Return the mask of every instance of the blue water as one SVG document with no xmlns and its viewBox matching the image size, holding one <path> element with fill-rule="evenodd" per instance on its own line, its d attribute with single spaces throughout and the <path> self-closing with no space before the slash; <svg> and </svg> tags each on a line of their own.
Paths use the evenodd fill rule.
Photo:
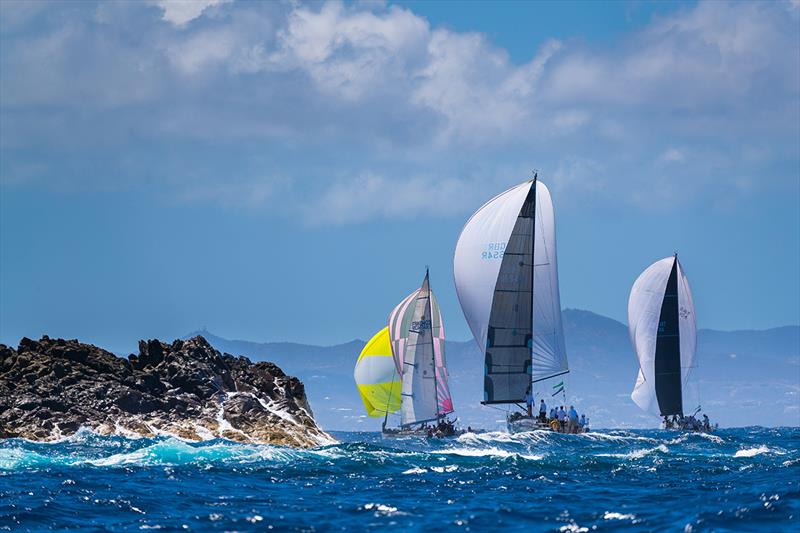
<svg viewBox="0 0 800 533">
<path fill-rule="evenodd" d="M 195 444 L 170 438 L 136 439 L 97 436 L 85 431 L 58 443 L 44 444 L 15 439 L 0 441 L 0 528 L 25 531 L 82 528 L 97 530 L 280 530 L 319 531 L 332 530 L 501 531 L 686 530 L 796 530 L 800 524 L 800 428 L 720 430 L 716 435 L 682 434 L 660 431 L 608 431 L 585 435 L 538 433 L 514 436 L 501 433 L 469 434 L 448 441 L 384 440 L 372 433 L 336 433 L 341 444 L 306 451 L 217 441 Z"/>
</svg>

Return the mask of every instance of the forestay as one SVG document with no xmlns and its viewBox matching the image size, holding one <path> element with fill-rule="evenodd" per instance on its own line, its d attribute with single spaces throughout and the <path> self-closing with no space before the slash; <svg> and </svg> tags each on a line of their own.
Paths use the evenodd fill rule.
<svg viewBox="0 0 800 533">
<path fill-rule="evenodd" d="M 459 300 L 476 342 L 485 356 L 484 403 L 507 403 L 523 401 L 531 380 L 542 380 L 568 371 L 560 308 L 553 208 L 549 191 L 543 183 L 533 180 L 511 188 L 486 203 L 468 220 L 458 240 L 454 260 L 454 273 Z"/>
<path fill-rule="evenodd" d="M 676 255 L 655 262 L 639 276 L 632 287 L 628 305 L 628 318 L 630 335 L 639 363 L 640 368 L 635 386 L 631 396 L 635 403 L 644 410 L 662 415 L 683 414 L 684 390 L 691 370 L 695 365 L 696 343 L 696 322 L 693 302 L 687 278 Z"/>
</svg>

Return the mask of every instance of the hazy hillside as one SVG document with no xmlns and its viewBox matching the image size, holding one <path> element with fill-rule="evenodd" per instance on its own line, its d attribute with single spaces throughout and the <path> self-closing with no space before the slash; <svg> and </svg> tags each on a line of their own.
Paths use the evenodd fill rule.
<svg viewBox="0 0 800 533">
<path fill-rule="evenodd" d="M 726 332 L 701 329 L 698 334 L 699 367 L 695 371 L 689 391 L 692 407 L 699 404 L 722 425 L 800 425 L 800 327 L 789 326 L 767 330 Z M 658 425 L 657 419 L 640 411 L 629 398 L 638 368 L 628 337 L 627 325 L 584 310 L 564 310 L 565 333 L 571 371 L 567 378 L 567 400 L 589 416 L 594 427 L 645 427 Z M 259 343 L 221 338 L 205 331 L 190 334 L 203 334 L 218 350 L 275 362 L 288 373 L 300 377 L 305 383 L 317 420 L 327 429 L 377 429 L 380 421 L 365 418 L 352 378 L 353 364 L 365 341 L 359 340 L 327 347 L 289 343 Z M 504 412 L 479 405 L 482 397 L 483 362 L 474 342 L 470 341 L 448 341 L 446 348 L 451 387 L 458 415 L 464 424 L 490 428 L 502 424 Z M 550 383 L 541 383 L 535 393 L 551 404 Z"/>
</svg>

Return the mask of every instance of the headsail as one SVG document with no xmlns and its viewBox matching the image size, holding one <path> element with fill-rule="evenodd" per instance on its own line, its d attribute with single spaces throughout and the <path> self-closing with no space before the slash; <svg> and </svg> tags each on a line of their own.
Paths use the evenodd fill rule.
<svg viewBox="0 0 800 533">
<path fill-rule="evenodd" d="M 363 349 L 357 360 L 354 372 L 354 377 L 362 400 L 368 415 L 374 417 L 384 417 L 387 413 L 391 413 L 400 409 L 401 399 L 401 385 L 400 378 L 394 365 L 390 343 L 389 328 L 385 327 L 373 336 Z"/>
<path fill-rule="evenodd" d="M 444 334 L 439 307 L 429 285 L 429 277 L 427 272 L 422 287 L 407 297 L 401 305 L 406 309 L 396 319 L 395 325 L 400 324 L 399 328 L 395 330 L 390 315 L 390 328 L 393 346 L 402 345 L 402 392 L 401 425 L 407 425 L 432 420 L 449 413 L 453 411 L 444 354 Z"/>
<path fill-rule="evenodd" d="M 695 364 L 696 341 L 696 327 L 694 307 L 687 279 L 676 255 L 658 261 L 646 269 L 637 279 L 632 287 L 628 305 L 628 317 L 630 336 L 639 362 L 640 370 L 631 397 L 638 406 L 644 410 L 663 415 L 683 414 L 684 389 L 691 369 Z"/>
<path fill-rule="evenodd" d="M 398 375 L 402 375 L 403 367 L 403 356 L 408 337 L 408 333 L 413 313 L 413 308 L 412 304 L 415 300 L 419 290 L 418 288 L 402 300 L 392 311 L 389 316 L 389 330 L 394 361 L 398 371 Z"/>
<path fill-rule="evenodd" d="M 467 222 L 458 240 L 454 260 L 454 274 L 460 303 L 479 348 L 485 355 L 484 403 L 510 403 L 523 401 L 531 382 L 566 373 L 568 369 L 561 316 L 558 282 L 553 208 L 549 191 L 543 183 L 533 180 L 513 187 L 484 204 Z"/>
</svg>

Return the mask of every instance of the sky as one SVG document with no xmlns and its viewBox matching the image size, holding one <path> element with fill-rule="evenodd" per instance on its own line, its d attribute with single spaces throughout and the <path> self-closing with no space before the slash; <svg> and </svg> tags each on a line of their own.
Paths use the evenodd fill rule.
<svg viewBox="0 0 800 533">
<path fill-rule="evenodd" d="M 226 338 L 332 344 L 369 336 L 383 326 L 392 307 L 420 284 L 427 265 L 451 340 L 470 337 L 453 287 L 452 256 L 458 233 L 469 215 L 492 196 L 528 178 L 534 167 L 552 192 L 556 216 L 562 307 L 587 309 L 624 322 L 630 285 L 647 265 L 677 251 L 692 286 L 700 328 L 761 329 L 800 322 L 800 2 L 532 2 L 254 2 L 199 0 L 195 2 L 0 2 L 0 341 L 14 346 L 23 335 L 77 338 L 116 350 L 130 350 L 140 338 L 170 339 L 204 327 Z"/>
</svg>

